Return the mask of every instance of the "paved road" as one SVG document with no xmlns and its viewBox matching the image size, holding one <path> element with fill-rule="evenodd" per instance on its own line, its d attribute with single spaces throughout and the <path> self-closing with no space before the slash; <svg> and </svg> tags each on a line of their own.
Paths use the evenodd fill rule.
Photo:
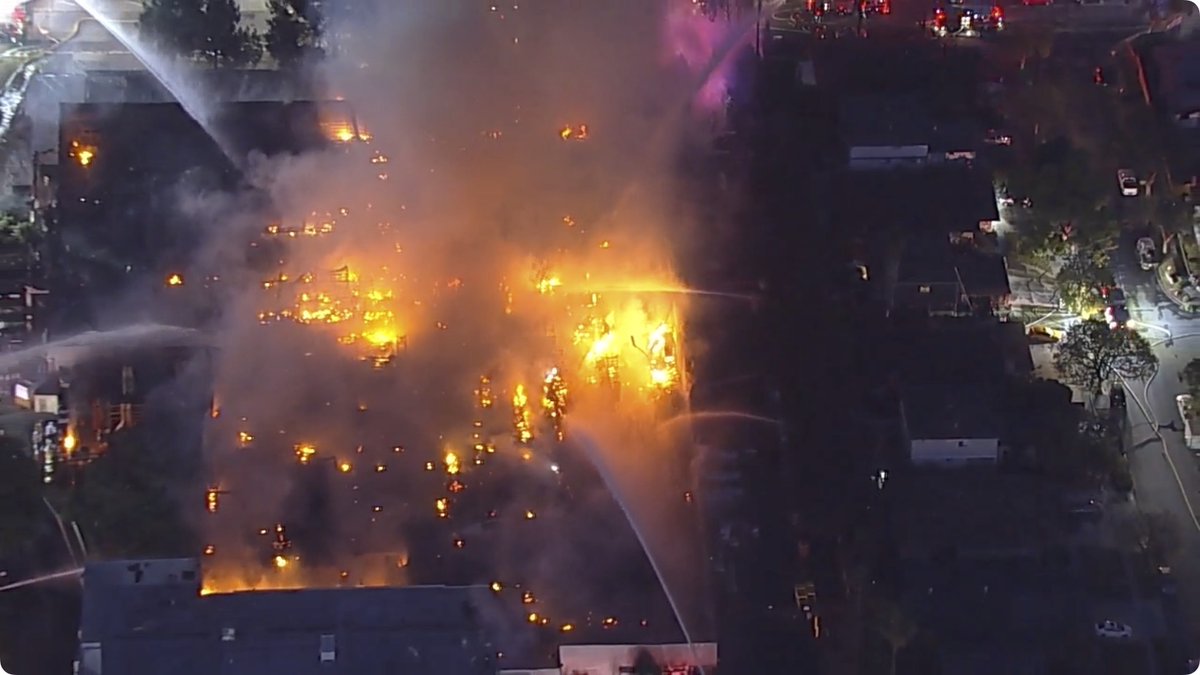
<svg viewBox="0 0 1200 675">
<path fill-rule="evenodd" d="M 1154 350 L 1160 361 L 1159 371 L 1147 383 L 1129 383 L 1130 405 L 1128 409 L 1132 443 L 1129 452 L 1139 506 L 1144 511 L 1170 512 L 1179 527 L 1181 546 L 1171 565 L 1178 587 L 1185 650 L 1200 650 L 1200 492 L 1200 471 L 1193 453 L 1185 447 L 1181 433 L 1158 425 L 1180 422 L 1174 398 L 1183 388 L 1178 376 L 1187 362 L 1200 356 L 1200 320 L 1181 315 L 1158 292 L 1151 272 L 1144 272 L 1136 266 L 1130 241 L 1124 241 L 1114 259 L 1115 274 L 1130 298 L 1140 305 L 1134 316 L 1141 324 L 1152 324 L 1163 329 L 1144 333 L 1154 342 Z M 1165 331 L 1170 331 L 1174 341 L 1167 342 Z"/>
</svg>

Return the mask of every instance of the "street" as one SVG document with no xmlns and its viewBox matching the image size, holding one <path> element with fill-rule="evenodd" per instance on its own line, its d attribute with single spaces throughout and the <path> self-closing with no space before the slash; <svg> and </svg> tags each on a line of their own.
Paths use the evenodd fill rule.
<svg viewBox="0 0 1200 675">
<path fill-rule="evenodd" d="M 1200 636 L 1200 519 L 1196 516 L 1200 503 L 1200 472 L 1192 452 L 1185 445 L 1174 397 L 1184 390 L 1179 375 L 1189 361 L 1200 356 L 1200 320 L 1180 313 L 1159 291 L 1154 280 L 1154 273 L 1141 270 L 1137 265 L 1131 242 L 1123 240 L 1120 249 L 1114 257 L 1114 275 L 1136 305 L 1135 319 L 1141 326 L 1154 326 L 1155 330 L 1143 331 L 1152 344 L 1159 361 L 1158 372 L 1145 383 L 1129 382 L 1127 393 L 1134 403 L 1128 407 L 1131 445 L 1128 450 L 1138 506 L 1144 512 L 1165 512 L 1172 515 L 1179 528 L 1180 546 L 1170 567 L 1178 589 L 1184 644 L 1191 648 Z M 1162 428 L 1170 423 L 1175 428 Z"/>
</svg>

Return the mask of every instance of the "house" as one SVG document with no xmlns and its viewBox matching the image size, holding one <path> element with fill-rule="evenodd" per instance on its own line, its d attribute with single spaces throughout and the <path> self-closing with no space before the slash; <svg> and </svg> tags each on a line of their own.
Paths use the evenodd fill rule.
<svg viewBox="0 0 1200 675">
<path fill-rule="evenodd" d="M 991 173 L 978 168 L 945 165 L 919 172 L 898 171 L 890 172 L 847 171 L 835 177 L 834 194 L 860 194 L 862 199 L 846 199 L 832 205 L 831 217 L 834 226 L 874 241 L 888 234 L 900 237 L 912 234 L 932 234 L 961 237 L 989 232 L 1000 219 Z"/>
<path fill-rule="evenodd" d="M 1151 53 L 1154 78 L 1151 91 L 1160 110 L 1164 112 L 1173 123 L 1182 128 L 1200 129 L 1200 39 L 1172 41 L 1157 45 Z"/>
<path fill-rule="evenodd" d="M 1083 561 L 1059 560 L 1053 552 L 1069 530 L 1069 521 L 1058 505 L 1061 489 L 1032 475 L 1002 473 L 981 466 L 948 472 L 919 467 L 895 473 L 888 485 L 897 558 L 893 565 L 900 581 L 900 602 L 909 618 L 924 632 L 938 636 L 932 657 L 944 675 L 1041 675 L 1055 671 L 1047 666 L 1067 640 L 1094 619 L 1085 610 L 1081 616 Z"/>
<path fill-rule="evenodd" d="M 984 134 L 972 124 L 961 120 L 937 120 L 915 95 L 859 95 L 842 99 L 839 110 L 840 135 L 847 149 L 847 167 L 852 170 L 914 169 L 951 163 L 967 163 L 974 159 Z"/>
<path fill-rule="evenodd" d="M 975 464 L 995 465 L 1003 459 L 1006 435 L 1002 422 L 1002 389 L 1007 378 L 1028 375 L 1032 370 L 1032 359 L 1020 324 L 990 320 L 935 318 L 908 325 L 897 325 L 888 337 L 887 357 L 891 362 L 894 385 L 899 395 L 899 420 L 907 461 L 915 465 L 957 467 Z"/>
<path fill-rule="evenodd" d="M 198 561 L 188 559 L 114 561 L 88 564 L 83 575 L 83 599 L 77 672 L 81 675 L 194 675 L 284 672 L 291 674 L 431 672 L 468 675 L 495 672 L 498 653 L 507 651 L 492 636 L 514 631 L 519 622 L 508 628 L 497 594 L 486 587 L 419 586 L 395 588 L 349 588 L 202 594 Z"/>
<path fill-rule="evenodd" d="M 973 236 L 946 237 L 933 235 L 911 236 L 888 252 L 889 256 L 884 262 L 886 273 L 880 285 L 886 314 L 916 312 L 930 315 L 967 316 L 989 316 L 1001 314 L 1006 310 L 1011 293 L 1007 265 L 1004 257 L 992 247 L 979 242 L 987 236 L 983 233 L 969 233 Z"/>
<path fill-rule="evenodd" d="M 999 399 L 992 388 L 973 389 L 969 387 L 939 386 L 905 388 L 902 403 L 902 419 L 909 441 L 909 459 L 914 465 L 961 466 L 976 464 L 997 464 L 1001 458 L 1001 418 L 998 412 Z"/>
</svg>

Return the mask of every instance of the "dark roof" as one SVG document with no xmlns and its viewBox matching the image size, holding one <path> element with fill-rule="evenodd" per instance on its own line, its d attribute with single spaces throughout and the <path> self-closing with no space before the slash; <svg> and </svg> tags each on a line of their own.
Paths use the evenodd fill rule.
<svg viewBox="0 0 1200 675">
<path fill-rule="evenodd" d="M 916 440 L 947 439 L 998 439 L 1001 435 L 1001 417 L 999 413 L 999 396 L 995 387 L 985 386 L 926 385 L 906 387 L 903 391 L 903 402 L 906 422 L 910 438 Z"/>
<path fill-rule="evenodd" d="M 322 636 L 332 635 L 336 653 L 336 672 L 359 673 L 425 672 L 474 674 L 491 671 L 495 654 L 505 648 L 488 638 L 506 632 L 496 596 L 485 586 L 454 587 L 438 586 L 270 591 L 199 595 L 199 581 L 126 583 L 130 561 L 89 565 L 84 575 L 84 601 L 81 635 L 85 653 L 90 643 L 100 643 L 103 671 L 132 675 L 182 675 L 287 673 L 296 675 L 329 673 L 328 665 L 320 662 Z"/>
<path fill-rule="evenodd" d="M 999 298 L 1007 295 L 1011 292 L 1005 258 L 998 253 L 983 251 L 971 245 L 953 245 L 944 237 L 928 236 L 909 238 L 900 257 L 897 280 L 898 284 L 960 284 L 967 297 L 988 297 Z"/>
<path fill-rule="evenodd" d="M 276 70 L 203 69 L 190 72 L 193 86 L 204 92 L 205 100 L 229 102 L 272 101 L 295 101 L 312 98 L 304 82 Z M 143 70 L 89 70 L 86 75 L 85 88 L 85 101 L 91 103 L 174 103 L 176 98 L 150 73 Z"/>
<path fill-rule="evenodd" d="M 845 172 L 839 176 L 832 193 L 846 196 L 834 201 L 832 218 L 835 226 L 857 233 L 904 232 L 946 233 L 976 231 L 980 222 L 1000 220 L 990 173 L 978 168 L 942 167 L 908 171 Z"/>
<path fill-rule="evenodd" d="M 132 278 L 146 273 L 156 278 L 167 270 L 185 270 L 211 229 L 211 221 L 223 207 L 242 215 L 264 204 L 266 196 L 254 191 L 239 169 L 250 154 L 287 155 L 322 147 L 328 143 L 321 122 L 332 111 L 339 117 L 353 117 L 340 102 L 258 102 L 215 104 L 209 112 L 212 126 L 224 149 L 176 103 L 119 104 L 68 104 L 62 105 L 59 144 L 56 228 L 73 249 L 90 252 L 75 259 L 73 271 L 85 280 L 88 292 L 101 297 L 110 287 L 128 284 Z M 84 168 L 76 159 L 72 142 L 95 152 L 92 161 Z M 200 201 L 207 195 L 220 193 L 224 198 L 209 200 L 203 214 L 181 195 Z M 151 263 L 164 269 L 146 269 Z"/>
<path fill-rule="evenodd" d="M 912 468 L 894 473 L 888 484 L 896 539 L 902 557 L 928 560 L 931 553 L 953 546 L 963 558 L 972 554 L 1025 548 L 1053 540 L 1053 533 L 1066 526 L 1058 517 L 1058 489 L 1034 476 L 999 472 L 993 467 L 964 467 L 955 470 Z"/>
<path fill-rule="evenodd" d="M 982 385 L 991 386 L 999 384 L 1006 375 L 1023 375 L 1033 370 L 1027 341 L 1019 323 L 1006 323 L 990 320 L 948 318 L 926 322 L 913 326 L 898 326 L 891 332 L 887 341 L 890 363 L 903 385 L 944 385 L 961 386 Z M 1020 343 L 1013 342 L 1011 326 L 1020 332 Z"/>
<path fill-rule="evenodd" d="M 879 146 L 926 145 L 935 150 L 948 151 L 968 150 L 977 146 L 982 136 L 982 131 L 965 119 L 939 120 L 932 116 L 930 110 L 915 96 L 862 95 L 843 99 L 839 106 L 839 124 L 842 140 L 849 146 Z"/>
<path fill-rule="evenodd" d="M 1154 69 L 1154 80 L 1166 110 L 1173 114 L 1188 113 L 1200 110 L 1200 40 L 1192 40 L 1168 42 L 1154 47 L 1152 54 Z"/>
</svg>

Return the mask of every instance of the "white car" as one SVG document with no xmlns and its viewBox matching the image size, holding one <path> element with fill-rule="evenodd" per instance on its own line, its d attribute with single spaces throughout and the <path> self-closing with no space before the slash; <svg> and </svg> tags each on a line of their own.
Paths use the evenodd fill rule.
<svg viewBox="0 0 1200 675">
<path fill-rule="evenodd" d="M 1139 195 L 1140 187 L 1138 180 L 1132 171 L 1128 169 L 1119 169 L 1117 172 L 1117 180 L 1122 196 L 1131 197 L 1135 197 Z"/>
<path fill-rule="evenodd" d="M 1106 620 L 1097 623 L 1094 628 L 1096 636 L 1105 638 L 1124 639 L 1131 638 L 1133 633 L 1130 626 L 1111 620 Z"/>
</svg>

